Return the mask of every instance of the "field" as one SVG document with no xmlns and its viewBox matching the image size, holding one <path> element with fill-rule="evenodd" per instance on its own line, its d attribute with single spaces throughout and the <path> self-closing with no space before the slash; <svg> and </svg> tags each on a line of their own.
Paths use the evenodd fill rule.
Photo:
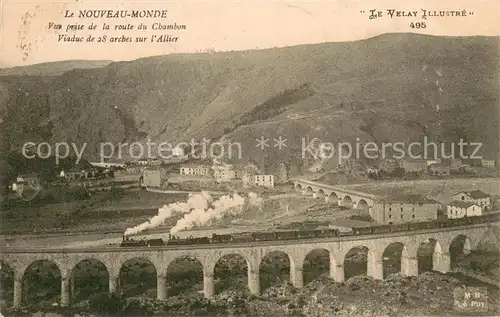
<svg viewBox="0 0 500 317">
<path fill-rule="evenodd" d="M 162 206 L 185 198 L 186 194 L 178 195 L 154 193 L 141 190 L 126 190 L 114 194 L 109 192 L 95 193 L 86 199 L 69 201 L 61 203 L 16 207 L 3 211 L 1 217 L 1 234 L 39 233 L 54 230 L 67 230 L 78 231 L 82 230 L 123 229 L 146 220 L 157 213 L 157 209 Z"/>
<path fill-rule="evenodd" d="M 341 185 L 343 187 L 386 197 L 391 195 L 404 194 L 418 194 L 435 199 L 444 204 L 448 203 L 452 200 L 452 196 L 456 193 L 463 191 L 481 190 L 491 195 L 498 195 L 500 192 L 500 178 L 451 178 L 453 179 L 429 180 L 401 181 L 373 182 L 361 184 L 345 185 Z"/>
</svg>

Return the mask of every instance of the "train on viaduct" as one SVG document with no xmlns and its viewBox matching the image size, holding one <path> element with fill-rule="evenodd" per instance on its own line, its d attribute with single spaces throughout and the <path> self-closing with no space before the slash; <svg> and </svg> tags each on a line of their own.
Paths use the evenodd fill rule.
<svg viewBox="0 0 500 317">
<path fill-rule="evenodd" d="M 401 256 L 401 274 L 408 276 L 418 276 L 419 258 L 417 252 L 422 243 L 429 241 L 435 242 L 432 264 L 435 271 L 445 273 L 450 271 L 450 247 L 457 239 L 461 238 L 464 253 L 468 253 L 477 246 L 485 233 L 492 224 L 490 218 L 478 217 L 478 221 L 470 221 L 466 224 L 428 229 L 350 236 L 272 241 L 244 242 L 218 244 L 127 247 L 111 246 L 75 249 L 18 249 L 5 247 L 1 249 L 0 261 L 12 269 L 14 276 L 14 307 L 21 305 L 23 298 L 23 280 L 27 269 L 35 262 L 45 260 L 52 262 L 58 267 L 61 277 L 61 306 L 70 306 L 75 267 L 84 260 L 98 260 L 106 267 L 109 278 L 109 292 L 114 293 L 119 291 L 120 283 L 119 279 L 122 266 L 128 261 L 139 258 L 148 260 L 156 268 L 157 286 L 157 299 L 162 300 L 167 299 L 167 272 L 169 265 L 179 258 L 186 257 L 197 259 L 201 264 L 203 271 L 204 296 L 210 299 L 214 297 L 214 268 L 220 259 L 229 255 L 239 255 L 247 261 L 248 288 L 252 294 L 260 294 L 259 267 L 264 258 L 272 252 L 283 252 L 288 256 L 290 267 L 290 282 L 297 288 L 303 287 L 303 266 L 307 255 L 314 250 L 326 250 L 329 254 L 329 275 L 335 282 L 343 282 L 345 278 L 344 261 L 349 251 L 355 248 L 364 247 L 368 249 L 367 258 L 367 275 L 375 279 L 384 279 L 383 260 L 384 252 L 388 247 L 397 243 L 403 246 Z"/>
</svg>

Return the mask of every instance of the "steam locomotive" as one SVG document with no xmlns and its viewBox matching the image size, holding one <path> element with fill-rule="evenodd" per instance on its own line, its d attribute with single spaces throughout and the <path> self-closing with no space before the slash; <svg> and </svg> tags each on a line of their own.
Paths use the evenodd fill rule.
<svg viewBox="0 0 500 317">
<path fill-rule="evenodd" d="M 419 222 L 398 224 L 382 225 L 354 228 L 348 232 L 342 232 L 336 229 L 309 230 L 291 231 L 261 232 L 230 234 L 219 235 L 214 233 L 211 238 L 207 237 L 200 237 L 198 238 L 190 237 L 182 239 L 171 235 L 166 242 L 161 239 L 149 239 L 135 240 L 124 236 L 120 247 L 149 247 L 169 245 L 189 245 L 212 244 L 239 243 L 265 241 L 288 240 L 327 238 L 360 235 L 383 234 L 400 232 L 442 228 L 485 223 L 500 221 L 500 213 L 494 213 L 481 216 L 468 217 L 438 221 Z"/>
</svg>

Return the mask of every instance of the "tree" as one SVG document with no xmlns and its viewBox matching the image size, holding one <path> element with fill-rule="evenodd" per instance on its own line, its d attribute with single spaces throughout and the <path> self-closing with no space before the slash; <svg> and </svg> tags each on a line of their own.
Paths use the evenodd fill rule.
<svg viewBox="0 0 500 317">
<path fill-rule="evenodd" d="M 405 176 L 405 171 L 404 169 L 400 167 L 396 167 L 392 173 L 393 178 L 394 177 L 401 178 Z"/>
<path fill-rule="evenodd" d="M 120 316 L 123 309 L 124 303 L 122 299 L 113 294 L 110 294 L 106 292 L 102 293 L 98 293 L 93 295 L 89 298 L 89 307 L 91 311 L 97 313 L 102 314 L 105 316 Z"/>
</svg>

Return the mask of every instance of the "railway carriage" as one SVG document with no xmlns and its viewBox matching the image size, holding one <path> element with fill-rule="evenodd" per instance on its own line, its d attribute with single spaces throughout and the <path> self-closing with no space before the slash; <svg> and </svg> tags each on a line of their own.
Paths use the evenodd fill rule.
<svg viewBox="0 0 500 317">
<path fill-rule="evenodd" d="M 253 242 L 254 240 L 254 235 L 251 233 L 241 233 L 243 234 L 238 234 L 232 235 L 232 237 L 231 241 L 234 242 Z"/>
<path fill-rule="evenodd" d="M 466 225 L 470 222 L 468 222 L 468 218 L 466 217 L 461 218 L 455 219 L 455 225 L 462 226 L 462 225 Z"/>
<path fill-rule="evenodd" d="M 434 229 L 439 227 L 439 222 L 435 221 L 428 221 L 430 222 L 425 222 L 425 228 L 428 229 Z"/>
<path fill-rule="evenodd" d="M 350 231 L 340 231 L 337 229 L 325 229 L 294 231 L 264 232 L 248 232 L 236 234 L 229 234 L 219 235 L 214 233 L 211 239 L 205 237 L 195 238 L 191 237 L 184 239 L 174 238 L 170 239 L 165 242 L 161 239 L 141 239 L 137 240 L 123 236 L 120 247 L 150 247 L 168 245 L 192 245 L 199 244 L 243 242 L 286 240 L 303 239 L 322 238 L 357 235 L 380 234 L 395 232 L 399 232 L 450 227 L 457 226 L 486 223 L 500 220 L 500 213 L 494 213 L 481 216 L 468 217 L 438 221 L 432 221 L 385 225 L 354 228 Z"/>
<path fill-rule="evenodd" d="M 295 230 L 294 233 L 294 239 L 301 239 L 301 237 L 305 238 L 306 239 L 313 239 L 317 237 L 318 235 L 318 233 L 313 230 Z"/>
<path fill-rule="evenodd" d="M 163 246 L 165 244 L 163 240 L 160 238 L 156 239 L 151 239 L 147 240 L 147 244 L 149 247 L 154 246 Z"/>
<path fill-rule="evenodd" d="M 232 241 L 232 237 L 230 234 L 220 235 L 214 233 L 212 236 L 212 243 L 228 243 Z"/>
<path fill-rule="evenodd" d="M 121 244 L 119 245 L 122 247 L 134 247 L 147 246 L 147 244 L 145 240 L 140 240 L 126 239 L 128 240 L 123 240 Z"/>
<path fill-rule="evenodd" d="M 391 225 L 383 225 L 379 226 L 373 227 L 373 233 L 390 233 L 391 231 Z"/>
<path fill-rule="evenodd" d="M 253 234 L 254 241 L 269 241 L 276 240 L 276 233 L 274 232 L 258 232 Z"/>
<path fill-rule="evenodd" d="M 413 223 L 409 223 L 408 226 L 409 230 L 413 231 L 414 230 L 421 230 L 426 229 L 426 223 L 424 222 L 415 222 Z"/>
<path fill-rule="evenodd" d="M 320 237 L 337 237 L 339 234 L 339 230 L 337 229 L 323 229 L 318 231 L 320 231 Z"/>
<path fill-rule="evenodd" d="M 357 228 L 353 228 L 352 230 L 352 233 L 355 235 L 364 235 L 373 233 L 373 227 L 361 227 Z"/>
<path fill-rule="evenodd" d="M 277 240 L 287 240 L 296 239 L 297 237 L 297 232 L 295 231 L 280 231 L 282 232 L 277 232 L 276 235 Z"/>
<path fill-rule="evenodd" d="M 193 242 L 188 239 L 172 239 L 167 241 L 167 245 L 188 245 L 192 243 Z"/>
<path fill-rule="evenodd" d="M 402 224 L 395 224 L 391 225 L 391 232 L 396 232 L 407 231 L 409 230 L 409 226 L 408 223 L 404 223 Z"/>
</svg>

